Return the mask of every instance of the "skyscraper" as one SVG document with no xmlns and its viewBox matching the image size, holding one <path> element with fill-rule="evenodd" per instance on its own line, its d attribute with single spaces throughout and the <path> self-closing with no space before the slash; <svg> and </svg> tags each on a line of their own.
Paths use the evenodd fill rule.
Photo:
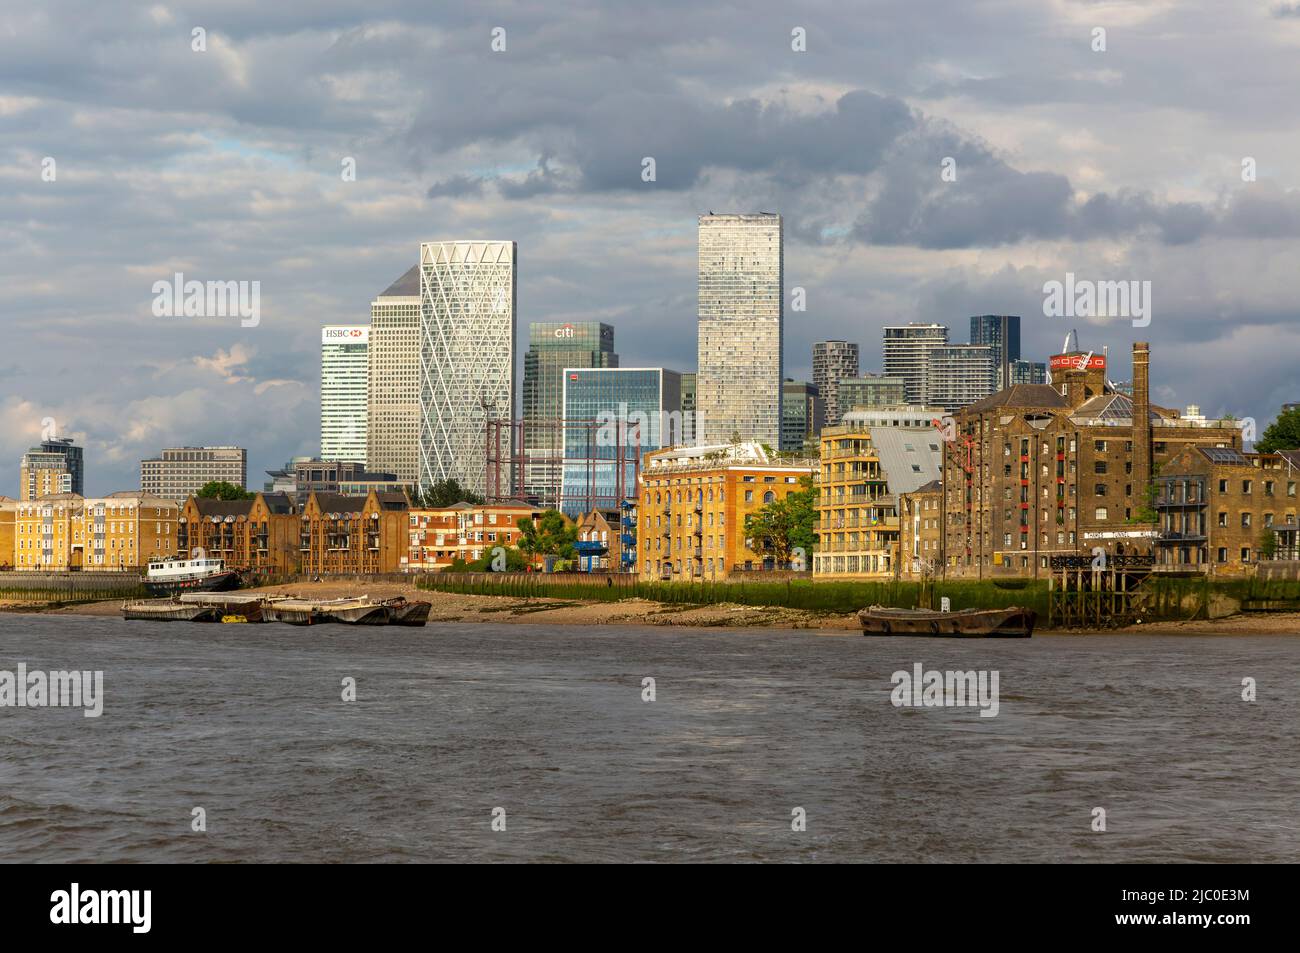
<svg viewBox="0 0 1300 953">
<path fill-rule="evenodd" d="M 993 355 L 997 389 L 1008 387 L 1012 380 L 1011 364 L 1020 359 L 1020 317 L 1013 315 L 982 315 L 970 317 L 970 344 L 991 346 Z"/>
<path fill-rule="evenodd" d="M 818 421 L 815 429 L 820 430 L 822 426 L 833 426 L 838 425 L 847 406 L 843 406 L 839 398 L 839 381 L 848 378 L 857 378 L 860 372 L 859 357 L 859 344 L 852 342 L 834 340 L 813 343 L 813 381 L 824 407 L 824 420 Z"/>
<path fill-rule="evenodd" d="M 696 439 L 702 443 L 724 443 L 736 436 L 743 441 L 760 441 L 776 449 L 780 441 L 783 329 L 783 226 L 781 216 L 773 213 L 713 215 L 699 216 L 698 249 L 698 346 Z"/>
<path fill-rule="evenodd" d="M 561 423 L 564 416 L 564 369 L 569 368 L 609 368 L 618 366 L 618 357 L 614 350 L 614 328 L 602 322 L 530 322 L 529 327 L 529 348 L 525 355 L 522 391 L 522 417 L 524 422 L 525 476 L 524 496 L 548 506 L 555 506 L 561 480 L 560 460 L 564 451 L 564 437 Z"/>
<path fill-rule="evenodd" d="M 906 403 L 919 405 L 925 401 L 925 371 L 927 351 L 933 348 L 946 346 L 948 342 L 948 329 L 945 325 L 914 322 L 903 326 L 886 326 L 883 330 L 882 359 L 884 376 L 903 378 Z"/>
<path fill-rule="evenodd" d="M 83 449 L 75 445 L 72 438 L 52 437 L 31 448 L 20 460 L 20 500 L 28 501 L 53 493 L 73 493 L 84 495 L 84 470 Z"/>
<path fill-rule="evenodd" d="M 367 433 L 369 360 L 368 355 L 369 327 L 360 325 L 332 325 L 322 328 L 320 430 L 321 457 L 326 460 L 367 463 Z"/>
<path fill-rule="evenodd" d="M 368 355 L 367 462 L 370 469 L 395 474 L 401 482 L 418 481 L 420 470 L 419 440 L 420 429 L 420 266 L 415 264 L 372 301 Z"/>
<path fill-rule="evenodd" d="M 639 491 L 635 484 L 635 455 L 681 443 L 681 374 L 662 368 L 568 368 L 563 372 L 563 401 L 565 422 L 564 485 L 561 509 L 572 517 L 595 508 L 612 510 Z"/>
<path fill-rule="evenodd" d="M 514 357 L 516 330 L 516 244 L 511 241 L 447 241 L 420 244 L 420 486 L 423 490 L 439 480 L 455 479 L 464 487 L 479 494 L 486 493 L 488 419 L 510 422 L 514 419 Z M 504 428 L 498 454 L 507 454 L 509 428 Z"/>
<path fill-rule="evenodd" d="M 903 378 L 870 374 L 858 378 L 842 379 L 838 384 L 842 423 L 844 414 L 860 409 L 870 409 L 907 404 Z"/>
</svg>

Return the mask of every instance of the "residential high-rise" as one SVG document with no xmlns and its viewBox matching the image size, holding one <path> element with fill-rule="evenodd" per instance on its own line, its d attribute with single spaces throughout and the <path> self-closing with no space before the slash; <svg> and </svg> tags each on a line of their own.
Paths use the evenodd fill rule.
<svg viewBox="0 0 1300 953">
<path fill-rule="evenodd" d="M 446 241 L 420 244 L 420 381 L 419 486 L 424 489 L 441 480 L 455 479 L 466 489 L 481 494 L 486 492 L 488 419 L 510 422 L 514 419 L 516 311 L 516 244 L 512 241 Z M 509 427 L 505 427 L 497 453 L 507 454 Z"/>
<path fill-rule="evenodd" d="M 420 469 L 420 267 L 417 263 L 372 301 L 368 355 L 367 444 L 367 466 L 379 471 L 393 473 L 403 482 L 418 481 Z"/>
<path fill-rule="evenodd" d="M 950 345 L 927 349 L 925 356 L 925 380 L 924 403 L 940 407 L 952 412 L 984 398 L 996 391 L 996 371 L 992 348 L 986 345 Z"/>
<path fill-rule="evenodd" d="M 367 458 L 367 431 L 369 362 L 368 355 L 369 327 L 362 325 L 331 325 L 322 328 L 320 431 L 321 454 L 324 459 L 365 463 Z"/>
<path fill-rule="evenodd" d="M 562 422 L 564 415 L 564 372 L 566 368 L 610 368 L 618 366 L 618 356 L 614 351 L 614 328 L 602 322 L 530 322 L 529 327 L 529 348 L 525 355 L 522 389 L 522 418 L 524 423 L 525 481 L 523 496 L 553 507 L 560 488 L 564 445 Z"/>
<path fill-rule="evenodd" d="M 567 368 L 563 374 L 564 435 L 564 482 L 560 508 L 571 517 L 595 509 L 617 509 L 625 498 L 636 494 L 636 456 L 668 446 L 681 445 L 681 374 L 662 368 Z"/>
<path fill-rule="evenodd" d="M 1013 383 L 1011 365 L 1020 360 L 1020 317 L 1013 315 L 980 315 L 970 317 L 970 345 L 986 345 L 992 348 L 995 371 L 996 389 L 1002 389 Z"/>
<path fill-rule="evenodd" d="M 1012 360 L 1009 366 L 1010 377 L 1009 383 L 1003 386 L 1011 386 L 1017 384 L 1041 384 L 1046 383 L 1046 364 L 1042 362 L 1034 362 L 1022 360 Z"/>
<path fill-rule="evenodd" d="M 824 417 L 824 407 L 817 387 L 811 383 L 788 380 L 783 383 L 783 390 L 781 448 L 787 450 L 803 450 L 808 441 L 818 433 L 818 421 Z"/>
<path fill-rule="evenodd" d="M 779 446 L 783 371 L 783 227 L 781 215 L 769 213 L 716 215 L 699 216 L 698 249 L 698 346 L 696 439 L 701 442 L 760 441 L 774 448 Z"/>
<path fill-rule="evenodd" d="M 900 326 L 887 326 L 883 329 L 882 360 L 884 376 L 902 377 L 904 382 L 905 402 L 911 404 L 925 403 L 925 372 L 927 352 L 933 348 L 944 347 L 948 345 L 948 329 L 945 325 L 916 323 Z"/>
<path fill-rule="evenodd" d="M 76 446 L 71 438 L 50 438 L 31 448 L 20 460 L 20 500 L 27 501 L 55 493 L 84 493 L 84 469 L 83 448 Z"/>
<path fill-rule="evenodd" d="M 840 411 L 838 424 L 843 422 L 844 415 L 854 410 L 903 405 L 906 401 L 905 383 L 903 377 L 895 377 L 869 374 L 864 376 L 840 380 L 837 384 Z"/>
<path fill-rule="evenodd" d="M 198 492 L 208 482 L 226 482 L 241 488 L 245 488 L 247 473 L 247 449 L 233 446 L 165 448 L 158 457 L 141 460 L 141 490 L 146 494 L 164 499 L 182 501 Z"/>
<path fill-rule="evenodd" d="M 815 429 L 819 431 L 822 426 L 835 426 L 839 424 L 843 414 L 849 407 L 839 400 L 839 382 L 844 379 L 859 377 L 859 345 L 854 342 L 834 340 L 813 343 L 813 381 L 824 406 L 824 419 L 818 422 Z"/>
</svg>

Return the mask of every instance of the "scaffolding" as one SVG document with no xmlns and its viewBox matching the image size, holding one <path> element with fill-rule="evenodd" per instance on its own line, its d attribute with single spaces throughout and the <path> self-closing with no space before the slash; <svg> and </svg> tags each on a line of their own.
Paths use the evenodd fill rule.
<svg viewBox="0 0 1300 953">
<path fill-rule="evenodd" d="M 642 453 L 641 424 L 637 421 L 581 419 L 502 420 L 488 419 L 486 429 L 486 497 L 489 502 L 523 500 L 537 506 L 557 509 L 572 515 L 590 511 L 618 511 L 624 501 L 637 496 Z"/>
</svg>

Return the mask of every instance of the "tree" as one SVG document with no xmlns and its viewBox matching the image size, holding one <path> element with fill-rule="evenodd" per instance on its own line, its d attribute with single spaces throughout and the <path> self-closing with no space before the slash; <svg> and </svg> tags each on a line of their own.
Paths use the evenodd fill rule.
<svg viewBox="0 0 1300 953">
<path fill-rule="evenodd" d="M 1261 534 L 1258 545 L 1258 550 L 1260 558 L 1266 560 L 1271 560 L 1275 558 L 1277 550 L 1277 536 L 1271 529 L 1267 529 Z"/>
<path fill-rule="evenodd" d="M 1283 411 L 1265 430 L 1261 439 L 1255 442 L 1254 449 L 1258 452 L 1271 453 L 1283 450 L 1300 449 L 1300 407 Z"/>
<path fill-rule="evenodd" d="M 745 517 L 744 532 L 751 541 L 751 548 L 761 555 L 771 555 L 778 567 L 789 565 L 795 548 L 803 549 L 805 566 L 815 547 L 816 504 L 818 491 L 809 475 L 801 479 L 801 489 L 762 507 Z"/>
<path fill-rule="evenodd" d="M 568 521 L 558 510 L 547 510 L 536 523 L 528 517 L 520 517 L 516 524 L 521 533 L 519 548 L 522 552 L 530 556 L 555 556 L 567 560 L 576 558 L 576 550 L 574 546 L 577 536 L 577 525 Z"/>
<path fill-rule="evenodd" d="M 418 504 L 430 508 L 445 508 L 455 504 L 463 502 L 473 505 L 482 505 L 485 501 L 483 497 L 461 486 L 457 480 L 453 478 L 436 481 L 421 493 L 417 494 Z"/>
<path fill-rule="evenodd" d="M 229 501 L 254 499 L 255 494 L 227 481 L 209 481 L 202 486 L 195 495 L 199 498 L 214 499 Z"/>
</svg>

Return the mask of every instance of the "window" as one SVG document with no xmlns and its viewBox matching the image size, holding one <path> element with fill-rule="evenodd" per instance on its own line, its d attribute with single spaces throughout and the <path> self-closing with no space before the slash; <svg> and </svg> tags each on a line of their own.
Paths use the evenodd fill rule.
<svg viewBox="0 0 1300 953">
<path fill-rule="evenodd" d="M 1095 486 L 1095 496 L 1100 497 L 1105 497 L 1107 494 L 1107 484 L 1101 483 L 1097 483 Z"/>
<path fill-rule="evenodd" d="M 1094 466 L 1094 472 L 1097 474 L 1107 474 L 1107 462 L 1103 460 L 1096 460 Z"/>
<path fill-rule="evenodd" d="M 1107 448 L 1107 442 L 1104 440 L 1094 440 L 1094 449 L 1098 452 L 1106 452 Z"/>
<path fill-rule="evenodd" d="M 1251 494 L 1252 490 L 1252 481 L 1248 479 L 1242 481 L 1242 492 L 1245 496 Z"/>
<path fill-rule="evenodd" d="M 753 490 L 745 490 L 744 494 L 744 498 L 745 502 L 753 502 Z"/>
<path fill-rule="evenodd" d="M 1098 521 L 1105 521 L 1108 517 L 1108 511 L 1106 507 L 1098 507 L 1095 511 L 1095 519 Z"/>
<path fill-rule="evenodd" d="M 1218 526 L 1223 527 L 1227 527 L 1228 523 L 1228 514 L 1225 510 L 1218 513 Z"/>
<path fill-rule="evenodd" d="M 1226 493 L 1228 490 L 1227 483 L 1229 482 L 1225 479 L 1220 479 L 1218 482 L 1218 493 Z"/>
<path fill-rule="evenodd" d="M 1245 563 L 1250 561 L 1250 547 L 1242 547 L 1241 552 L 1241 561 Z"/>
<path fill-rule="evenodd" d="M 1243 512 L 1241 515 L 1241 525 L 1243 528 L 1247 528 L 1251 526 L 1252 514 L 1249 512 Z"/>
<path fill-rule="evenodd" d="M 1217 561 L 1224 564 L 1227 560 L 1227 551 L 1225 547 L 1220 547 L 1217 551 Z"/>
</svg>

